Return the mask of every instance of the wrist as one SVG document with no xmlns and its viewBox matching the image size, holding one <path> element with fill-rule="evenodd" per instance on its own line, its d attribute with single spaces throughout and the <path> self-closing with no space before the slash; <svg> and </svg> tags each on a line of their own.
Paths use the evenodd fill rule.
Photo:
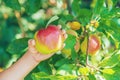
<svg viewBox="0 0 120 80">
<path fill-rule="evenodd" d="M 9 68 L 4 71 L 3 71 L 1 75 L 3 76 L 1 77 L 0 78 L 1 79 L 6 80 L 10 80 L 8 79 L 11 78 L 11 80 L 20 80 L 24 79 L 24 77 L 30 73 L 39 63 L 41 61 L 37 61 L 33 53 L 32 53 L 28 51 L 18 60 L 18 61 Z M 6 74 L 7 76 L 8 77 L 5 76 Z"/>
<path fill-rule="evenodd" d="M 31 57 L 31 61 L 32 60 L 37 64 L 39 64 L 41 61 L 39 57 L 41 55 L 37 52 L 29 51 L 28 49 L 27 54 Z"/>
</svg>

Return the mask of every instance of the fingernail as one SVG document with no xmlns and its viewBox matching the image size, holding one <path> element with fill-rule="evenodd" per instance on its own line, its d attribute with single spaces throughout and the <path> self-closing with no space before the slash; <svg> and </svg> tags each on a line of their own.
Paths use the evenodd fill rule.
<svg viewBox="0 0 120 80">
<path fill-rule="evenodd" d="M 66 39 L 68 36 L 67 34 L 64 35 Z"/>
<path fill-rule="evenodd" d="M 29 41 L 28 39 L 28 44 L 30 44 L 32 40 L 31 38 Z"/>
<path fill-rule="evenodd" d="M 67 32 L 64 30 L 62 30 L 62 33 L 65 34 Z"/>
<path fill-rule="evenodd" d="M 33 38 L 32 43 L 34 46 L 35 44 L 35 40 Z"/>
<path fill-rule="evenodd" d="M 64 48 L 66 44 L 63 44 L 63 48 Z"/>
</svg>

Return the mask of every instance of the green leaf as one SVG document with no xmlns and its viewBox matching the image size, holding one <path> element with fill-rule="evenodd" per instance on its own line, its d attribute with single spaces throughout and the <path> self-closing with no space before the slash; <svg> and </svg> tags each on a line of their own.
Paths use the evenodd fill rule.
<svg viewBox="0 0 120 80">
<path fill-rule="evenodd" d="M 116 72 L 112 69 L 110 68 L 106 68 L 101 71 L 106 74 L 111 74 L 111 75 L 115 73 Z"/>
<path fill-rule="evenodd" d="M 20 54 L 24 52 L 27 48 L 28 46 L 28 42 L 29 38 L 20 38 L 22 39 L 17 39 L 10 43 L 7 49 L 8 52 L 12 54 Z"/>
<path fill-rule="evenodd" d="M 96 5 L 93 11 L 93 15 L 95 16 L 92 17 L 95 17 L 99 15 L 100 15 L 100 14 L 104 7 L 105 0 L 97 0 Z"/>
<path fill-rule="evenodd" d="M 105 30 L 105 32 L 110 32 L 111 34 L 114 33 L 115 34 L 114 37 L 116 36 L 116 39 L 119 40 L 120 40 L 119 36 L 120 32 L 119 22 L 118 24 L 117 20 L 119 20 L 115 18 L 113 19 L 107 19 L 101 20 L 100 25 L 98 28 L 98 30 L 103 31 Z"/>
<path fill-rule="evenodd" d="M 119 0 L 112 0 L 113 4 L 113 7 L 116 7 L 117 3 L 119 3 Z"/>
<path fill-rule="evenodd" d="M 69 61 L 66 57 L 65 59 L 62 59 L 56 62 L 55 65 L 55 66 L 60 67 L 62 65 L 69 63 Z"/>
<path fill-rule="evenodd" d="M 65 58 L 61 55 L 59 54 L 54 54 L 51 58 L 51 59 L 50 63 L 53 64 L 54 64 L 58 61 L 62 59 L 63 59 Z"/>
<path fill-rule="evenodd" d="M 60 18 L 57 16 L 53 16 L 48 22 L 46 25 L 46 27 L 52 22 Z"/>
<path fill-rule="evenodd" d="M 75 16 L 77 16 L 79 14 L 80 4 L 79 5 L 80 1 L 81 0 L 73 0 L 72 5 L 72 11 Z"/>
<path fill-rule="evenodd" d="M 66 46 L 63 48 L 67 49 L 71 49 L 71 51 L 72 59 L 75 60 L 77 56 L 77 54 L 74 48 L 74 47 L 76 43 L 76 37 L 72 35 L 68 34 L 68 37 L 65 42 Z"/>
<path fill-rule="evenodd" d="M 83 26 L 87 25 L 90 21 L 92 15 L 92 11 L 88 9 L 79 9 L 78 13 L 79 11 L 78 18 L 80 22 L 81 22 Z M 86 13 L 87 13 L 87 14 L 86 15 Z"/>
<path fill-rule="evenodd" d="M 112 74 L 107 74 L 103 73 L 104 78 L 107 80 L 120 80 L 120 67 L 118 66 L 117 66 L 112 69 L 116 72 L 115 73 L 111 75 Z"/>
<path fill-rule="evenodd" d="M 39 78 L 42 77 L 44 78 L 45 76 L 47 78 L 48 74 L 47 74 L 43 72 L 38 72 L 40 73 L 33 73 L 32 75 L 32 79 L 35 80 L 43 80 L 41 79 Z M 43 79 L 45 80 L 49 80 L 49 77 L 48 79 Z"/>
<path fill-rule="evenodd" d="M 23 4 L 26 5 L 24 7 L 26 11 L 28 14 L 32 14 L 36 12 L 40 9 L 42 5 L 42 1 L 40 0 L 25 0 L 27 1 Z"/>
<path fill-rule="evenodd" d="M 19 4 L 18 0 L 3 0 L 6 5 L 7 6 L 15 10 L 20 10 L 21 9 L 21 5 Z"/>
<path fill-rule="evenodd" d="M 72 35 L 68 34 L 68 36 L 66 40 L 65 39 L 65 44 L 66 44 L 64 48 L 66 49 L 73 48 L 76 42 L 76 37 Z"/>
<path fill-rule="evenodd" d="M 41 62 L 38 66 L 38 69 L 43 72 L 50 74 L 52 74 L 52 70 L 49 63 L 47 62 L 49 61 L 45 61 Z"/>
<path fill-rule="evenodd" d="M 37 72 L 39 73 L 33 73 L 32 75 L 32 79 L 35 80 L 76 80 L 78 78 L 75 76 L 71 75 L 67 76 L 55 75 L 49 75 L 45 73 L 41 72 Z"/>
<path fill-rule="evenodd" d="M 88 75 L 88 74 L 90 71 L 91 70 L 87 67 L 83 67 L 79 68 L 79 73 L 81 73 L 83 75 Z"/>
<path fill-rule="evenodd" d="M 112 10 L 104 9 L 101 14 L 101 17 L 104 19 L 108 19 L 106 20 L 111 19 L 116 17 L 120 17 L 120 8 L 113 8 Z"/>
<path fill-rule="evenodd" d="M 89 80 L 96 80 L 95 75 L 93 74 L 89 74 L 88 76 Z"/>
<path fill-rule="evenodd" d="M 62 24 L 62 28 L 65 29 L 67 28 L 66 23 L 70 21 L 73 21 L 74 20 L 72 15 L 68 14 L 70 15 L 62 15 L 58 22 L 61 26 Z"/>
<path fill-rule="evenodd" d="M 107 5 L 109 10 L 111 10 L 113 6 L 113 1 L 111 0 L 107 0 Z"/>
<path fill-rule="evenodd" d="M 61 70 L 66 72 L 70 74 L 72 74 L 72 72 L 75 66 L 72 64 L 65 64 L 61 66 L 60 66 L 57 71 L 58 71 L 58 74 L 60 70 L 61 72 Z M 61 75 L 63 75 L 62 73 Z"/>
<path fill-rule="evenodd" d="M 82 17 L 87 17 L 91 18 L 92 14 L 92 11 L 88 9 L 79 9 L 78 13 L 79 11 L 79 15 L 77 16 Z M 87 14 L 86 15 L 86 13 L 87 13 Z"/>
<path fill-rule="evenodd" d="M 74 48 L 72 48 L 71 53 L 72 51 L 71 55 L 73 60 L 75 61 L 77 59 L 78 55 Z"/>
<path fill-rule="evenodd" d="M 101 61 L 99 65 L 100 67 L 109 68 L 116 66 L 119 62 L 120 60 L 120 51 L 115 52 L 117 51 L 115 51 L 112 56 L 106 58 Z"/>
<path fill-rule="evenodd" d="M 74 19 L 72 15 L 68 14 L 66 15 L 62 15 L 60 19 L 61 20 L 65 22 L 66 23 L 68 21 L 73 21 Z"/>
</svg>

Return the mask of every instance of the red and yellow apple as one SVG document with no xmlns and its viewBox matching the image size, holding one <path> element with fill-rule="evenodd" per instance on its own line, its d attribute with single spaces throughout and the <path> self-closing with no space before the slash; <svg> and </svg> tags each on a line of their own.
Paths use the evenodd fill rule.
<svg viewBox="0 0 120 80">
<path fill-rule="evenodd" d="M 89 36 L 88 47 L 88 52 L 90 55 L 94 55 L 100 48 L 101 43 L 99 37 L 96 35 L 91 35 Z M 85 38 L 81 45 L 81 51 L 84 53 L 86 53 L 87 47 L 87 38 Z"/>
<path fill-rule="evenodd" d="M 49 54 L 54 53 L 58 51 L 62 48 L 63 44 L 64 37 L 63 36 L 62 31 L 58 28 L 59 27 L 54 25 L 51 25 L 47 26 L 47 28 L 38 30 L 35 34 L 35 38 L 34 36 L 36 43 L 36 45 L 35 46 L 38 51 L 39 52 L 43 54 Z"/>
</svg>

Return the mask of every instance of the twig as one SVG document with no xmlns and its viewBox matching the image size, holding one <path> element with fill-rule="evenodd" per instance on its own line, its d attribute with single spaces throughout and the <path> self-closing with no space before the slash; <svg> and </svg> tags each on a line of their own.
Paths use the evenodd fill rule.
<svg viewBox="0 0 120 80">
<path fill-rule="evenodd" d="M 77 69 L 75 70 L 77 77 L 79 74 L 78 73 L 79 65 L 79 61 L 77 57 L 75 64 L 75 65 Z"/>
<path fill-rule="evenodd" d="M 26 34 L 23 27 L 21 20 L 21 17 L 19 12 L 17 11 L 15 11 L 15 15 L 17 19 L 17 21 L 22 33 L 22 37 L 25 37 L 25 33 Z"/>
<path fill-rule="evenodd" d="M 90 65 L 88 61 L 89 61 L 88 57 L 89 58 L 88 54 L 89 55 L 88 49 L 89 47 L 89 34 L 86 30 L 87 39 L 87 43 L 86 56 L 86 66 L 87 66 L 96 70 L 99 71 L 99 69 L 95 67 Z"/>
<path fill-rule="evenodd" d="M 72 14 L 72 11 L 71 7 L 70 3 L 71 5 L 70 0 L 66 0 L 67 6 L 67 8 L 69 12 L 69 14 Z"/>
<path fill-rule="evenodd" d="M 86 29 L 85 32 L 87 36 L 87 42 L 86 55 L 86 66 L 88 63 L 88 54 L 89 42 L 89 34 Z"/>
<path fill-rule="evenodd" d="M 80 79 L 84 80 L 82 79 L 88 76 L 86 75 L 79 75 L 77 80 L 82 80 Z"/>
</svg>

